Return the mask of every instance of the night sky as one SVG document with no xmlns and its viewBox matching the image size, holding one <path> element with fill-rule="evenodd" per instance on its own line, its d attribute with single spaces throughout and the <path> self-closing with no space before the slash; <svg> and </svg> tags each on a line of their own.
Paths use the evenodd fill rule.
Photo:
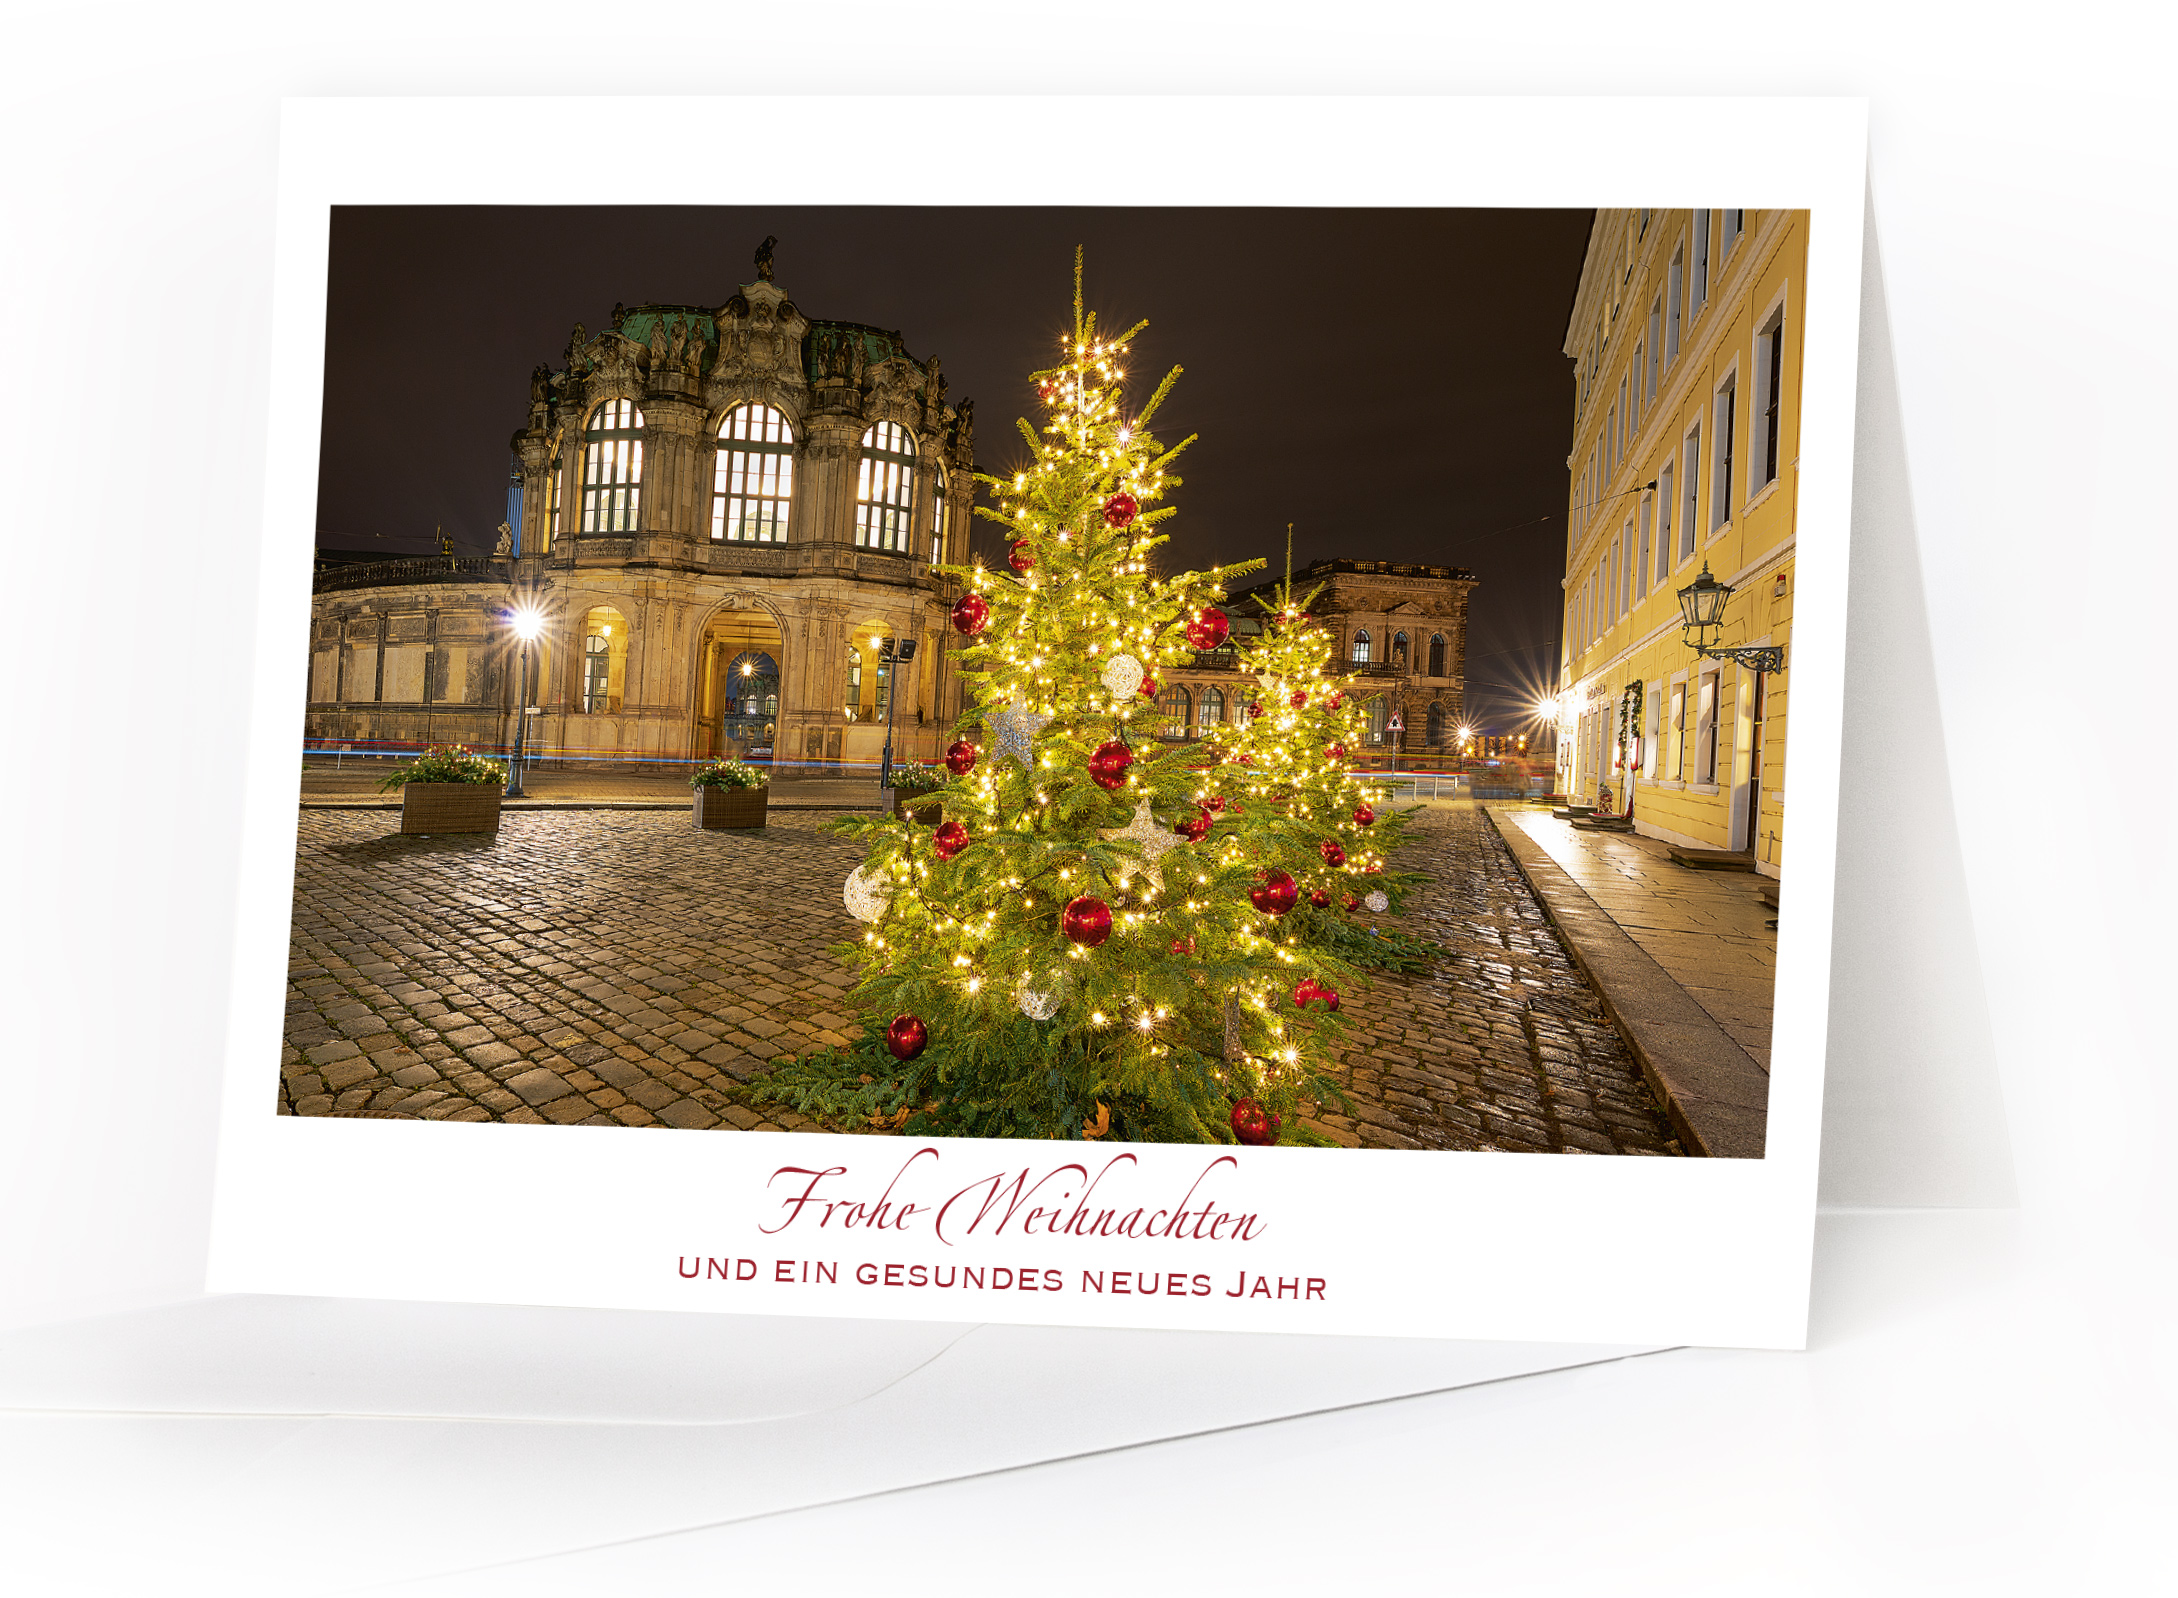
<svg viewBox="0 0 2178 1598">
<path fill-rule="evenodd" d="M 914 357 L 940 356 L 953 402 L 974 398 L 979 470 L 1008 473 L 1025 452 L 1012 418 L 1036 413 L 1027 373 L 1054 362 L 1068 322 L 1074 246 L 1087 246 L 1087 301 L 1109 332 L 1149 319 L 1133 350 L 1129 387 L 1142 399 L 1172 364 L 1187 370 L 1151 428 L 1165 442 L 1201 435 L 1180 460 L 1168 552 L 1178 567 L 1260 556 L 1280 564 L 1286 523 L 1295 524 L 1294 564 L 1330 557 L 1467 566 L 1482 580 L 1472 599 L 1468 671 L 1472 718 L 1510 731 L 1555 669 L 1573 378 L 1561 348 L 1592 219 L 1592 211 L 903 208 L 344 207 L 333 211 L 318 541 L 323 547 L 427 553 L 441 525 L 462 553 L 487 553 L 504 512 L 510 435 L 525 422 L 531 368 L 558 365 L 575 321 L 597 334 L 618 302 L 717 306 L 753 277 L 752 250 L 777 234 L 775 280 L 807 316 L 898 329 Z M 986 556 L 1003 546 L 994 528 L 977 539 Z"/>
</svg>

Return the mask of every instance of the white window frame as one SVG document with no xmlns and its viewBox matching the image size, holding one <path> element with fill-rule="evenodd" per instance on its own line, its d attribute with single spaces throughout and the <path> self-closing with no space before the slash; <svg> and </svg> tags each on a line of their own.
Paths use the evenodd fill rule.
<svg viewBox="0 0 2178 1598">
<path fill-rule="evenodd" d="M 920 472 L 919 443 L 913 431 L 902 424 L 881 420 L 866 428 L 858 449 L 857 491 L 854 547 L 906 554 L 912 553 L 916 484 Z M 903 443 L 894 447 L 894 436 Z"/>
<path fill-rule="evenodd" d="M 1782 477 L 1784 438 L 1783 427 L 1784 389 L 1781 371 L 1788 306 L 1788 288 L 1781 286 L 1756 323 L 1749 363 L 1754 374 L 1754 394 L 1765 399 L 1774 382 L 1777 389 L 1777 434 L 1773 450 L 1765 428 L 1756 448 L 1749 453 L 1745 499 L 1750 502 Z M 1766 465 L 1768 474 L 1757 480 L 1755 473 Z"/>
<path fill-rule="evenodd" d="M 1676 483 L 1676 458 L 1667 458 L 1660 467 L 1657 492 L 1655 585 L 1660 590 L 1668 581 L 1675 554 L 1673 543 L 1676 525 L 1673 518 Z"/>
<path fill-rule="evenodd" d="M 1667 370 L 1678 357 L 1682 343 L 1684 323 L 1683 295 L 1687 281 L 1687 244 L 1683 241 L 1672 257 L 1667 272 L 1667 298 L 1665 340 L 1665 363 Z"/>
<path fill-rule="evenodd" d="M 1649 576 L 1652 566 L 1653 518 L 1652 494 L 1644 492 L 1636 503 L 1639 524 L 1638 559 L 1635 569 L 1633 603 L 1637 604 L 1647 599 L 1649 590 Z"/>
<path fill-rule="evenodd" d="M 1693 247 L 1689 256 L 1689 306 L 1687 320 L 1689 325 L 1708 302 L 1713 283 L 1713 264 L 1711 256 L 1711 211 L 1697 209 L 1693 214 Z"/>
<path fill-rule="evenodd" d="M 716 453 L 710 523 L 710 538 L 720 542 L 782 544 L 788 541 L 791 518 L 796 440 L 791 419 L 782 410 L 760 399 L 733 404 L 720 419 L 714 438 Z M 752 521 L 745 509 L 738 522 L 730 525 L 730 511 L 736 506 L 761 506 L 775 514 L 758 514 Z M 730 437 L 730 431 L 745 417 L 740 431 Z"/>
<path fill-rule="evenodd" d="M 1734 521 L 1733 487 L 1732 476 L 1737 466 L 1736 453 L 1739 443 L 1737 412 L 1739 362 L 1736 356 L 1712 389 L 1711 411 L 1712 497 L 1709 534 L 1712 539 L 1726 531 Z"/>
<path fill-rule="evenodd" d="M 1703 421 L 1698 417 L 1682 437 L 1681 510 L 1678 550 L 1675 556 L 1674 570 L 1694 560 L 1700 541 L 1700 498 L 1702 483 Z"/>
</svg>

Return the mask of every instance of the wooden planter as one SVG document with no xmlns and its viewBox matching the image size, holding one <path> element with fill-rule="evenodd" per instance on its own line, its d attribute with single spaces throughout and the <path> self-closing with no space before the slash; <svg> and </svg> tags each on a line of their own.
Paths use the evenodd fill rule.
<svg viewBox="0 0 2178 1598">
<path fill-rule="evenodd" d="M 904 815 L 919 825 L 934 826 L 941 820 L 942 806 L 939 799 L 922 797 L 918 791 L 893 789 L 892 813 L 896 818 Z"/>
<path fill-rule="evenodd" d="M 762 828 L 767 824 L 768 785 L 754 788 L 736 789 L 707 786 L 694 789 L 693 825 L 699 830 L 741 830 Z"/>
<path fill-rule="evenodd" d="M 497 832 L 504 789 L 497 783 L 438 783 L 412 782 L 402 785 L 401 834 L 444 834 Z"/>
</svg>

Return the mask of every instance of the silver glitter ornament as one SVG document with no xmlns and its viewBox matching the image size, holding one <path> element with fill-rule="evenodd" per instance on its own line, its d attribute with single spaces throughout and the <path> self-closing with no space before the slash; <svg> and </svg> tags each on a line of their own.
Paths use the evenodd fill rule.
<svg viewBox="0 0 2178 1598">
<path fill-rule="evenodd" d="M 1179 840 L 1169 827 L 1157 822 L 1151 812 L 1149 799 L 1145 798 L 1140 801 L 1131 821 L 1123 828 L 1101 832 L 1103 840 L 1113 842 L 1125 841 L 1134 844 L 1144 861 L 1143 873 L 1154 888 L 1161 892 L 1164 886 L 1161 871 L 1157 863 L 1162 854 L 1177 844 Z"/>
<path fill-rule="evenodd" d="M 986 720 L 998 752 L 1025 767 L 1033 767 L 1033 738 L 1053 719 L 1051 714 L 1026 712 L 1014 707 L 988 714 Z"/>
<path fill-rule="evenodd" d="M 1381 913 L 1387 910 L 1389 906 L 1388 896 L 1381 890 L 1374 890 L 1369 893 L 1363 901 L 1367 909 L 1376 913 Z"/>
<path fill-rule="evenodd" d="M 1047 991 L 1036 991 L 1028 973 L 1023 973 L 1016 990 L 1016 1003 L 1022 1014 L 1029 1019 L 1040 1022 L 1051 1019 L 1062 1006 L 1066 984 L 1063 973 L 1055 973 L 1049 979 L 1050 985 Z"/>
</svg>

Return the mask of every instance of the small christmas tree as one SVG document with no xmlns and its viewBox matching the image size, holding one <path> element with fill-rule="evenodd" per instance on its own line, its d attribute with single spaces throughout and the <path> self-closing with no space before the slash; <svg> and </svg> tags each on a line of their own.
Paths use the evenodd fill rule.
<svg viewBox="0 0 2178 1598">
<path fill-rule="evenodd" d="M 1258 635 L 1236 637 L 1237 669 L 1256 683 L 1253 695 L 1211 740 L 1216 767 L 1206 782 L 1205 806 L 1228 814 L 1267 810 L 1284 823 L 1270 835 L 1282 848 L 1277 864 L 1294 878 L 1304 900 L 1291 929 L 1314 959 L 1411 970 L 1426 962 L 1432 948 L 1418 939 L 1357 926 L 1353 918 L 1379 915 L 1399 909 L 1421 875 L 1389 869 L 1388 861 L 1405 838 L 1406 816 L 1388 806 L 1388 792 L 1353 775 L 1352 762 L 1365 743 L 1367 706 L 1376 698 L 1356 676 L 1335 670 L 1333 639 L 1309 611 L 1322 587 L 1297 596 L 1289 578 L 1258 604 L 1266 612 Z M 1339 992 L 1319 981 L 1331 1004 L 1339 1003 Z"/>
<path fill-rule="evenodd" d="M 1191 659 L 1230 580 L 1261 562 L 1157 578 L 1147 563 L 1171 507 L 1149 508 L 1180 483 L 1170 465 L 1190 440 L 1166 450 L 1146 427 L 1180 373 L 1175 367 L 1138 413 L 1124 410 L 1124 363 L 1139 326 L 1106 338 L 1083 308 L 1077 255 L 1073 332 L 1058 366 L 1032 374 L 1046 420 L 1021 424 L 1030 459 L 1012 478 L 983 477 L 998 503 L 977 511 L 1008 529 L 1010 569 L 946 568 L 966 589 L 952 612 L 972 703 L 947 754 L 941 825 L 864 818 L 835 824 L 866 850 L 844 897 L 867 931 L 841 954 L 862 968 L 855 996 L 878 1018 L 851 1049 L 783 1065 L 752 1091 L 825 1117 L 961 1135 L 1271 1142 L 1299 1106 L 1338 1092 L 1326 1076 L 1344 1024 L 1325 1004 L 1298 1004 L 1294 882 L 1272 863 L 1299 847 L 1294 824 L 1270 811 L 1205 821 L 1202 774 L 1186 746 L 1137 745 L 1129 735 L 1154 717 L 1157 669 Z"/>
</svg>

